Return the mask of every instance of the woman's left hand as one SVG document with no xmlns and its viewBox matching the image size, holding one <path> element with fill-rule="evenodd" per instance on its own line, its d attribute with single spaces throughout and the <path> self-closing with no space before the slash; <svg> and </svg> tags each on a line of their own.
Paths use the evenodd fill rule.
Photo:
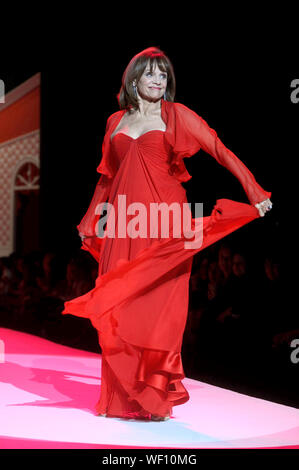
<svg viewBox="0 0 299 470">
<path fill-rule="evenodd" d="M 258 210 L 259 212 L 259 214 L 262 218 L 265 214 L 265 213 L 272 209 L 273 204 L 272 203 L 270 199 L 269 198 L 259 203 L 255 204 L 255 206 Z"/>
</svg>

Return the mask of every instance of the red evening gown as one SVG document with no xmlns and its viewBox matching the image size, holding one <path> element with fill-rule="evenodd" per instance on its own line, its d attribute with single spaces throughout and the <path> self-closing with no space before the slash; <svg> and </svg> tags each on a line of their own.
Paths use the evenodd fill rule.
<svg viewBox="0 0 299 470">
<path fill-rule="evenodd" d="M 271 196 L 259 186 L 251 172 L 232 152 L 225 147 L 216 134 L 200 116 L 182 104 L 170 102 L 161 99 L 161 116 L 166 126 L 166 131 L 151 130 L 134 139 L 120 131 L 110 138 L 126 111 L 122 110 L 111 115 L 108 120 L 102 150 L 102 158 L 97 170 L 101 174 L 88 210 L 77 228 L 86 236 L 82 243 L 82 249 L 89 251 L 99 264 L 98 276 L 94 288 L 85 294 L 66 302 L 62 313 L 89 318 L 97 331 L 102 353 L 101 385 L 99 401 L 95 406 L 96 413 L 126 418 L 150 418 L 152 414 L 163 416 L 172 414 L 172 407 L 182 404 L 189 400 L 189 395 L 181 380 L 185 377 L 181 357 L 181 346 L 188 310 L 189 281 L 193 257 L 196 253 L 249 222 L 259 217 L 255 204 Z M 192 156 L 202 148 L 238 178 L 248 197 L 250 205 L 226 199 L 218 200 L 210 216 L 192 219 L 191 229 L 202 235 L 202 244 L 186 248 L 186 231 L 179 237 L 173 236 L 174 221 L 170 218 L 169 237 L 163 238 L 159 230 L 158 238 L 146 237 L 117 237 L 117 230 L 114 238 L 96 236 L 96 225 L 99 219 L 98 205 L 106 201 L 114 206 L 117 221 L 122 216 L 118 211 L 118 195 L 126 195 L 126 207 L 135 202 L 142 202 L 148 210 L 150 203 L 187 203 L 186 191 L 180 183 L 191 178 L 184 165 L 183 158 Z M 152 226 L 148 225 L 148 234 L 154 235 Z M 127 216 L 125 227 L 131 219 Z"/>
</svg>

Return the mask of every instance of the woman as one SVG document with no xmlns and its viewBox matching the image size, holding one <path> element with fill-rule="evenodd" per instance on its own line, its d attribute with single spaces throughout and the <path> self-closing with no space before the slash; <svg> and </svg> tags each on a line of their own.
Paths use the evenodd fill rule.
<svg viewBox="0 0 299 470">
<path fill-rule="evenodd" d="M 214 130 L 198 115 L 180 103 L 175 103 L 175 77 L 171 63 L 162 51 L 156 48 L 149 48 L 134 56 L 125 70 L 118 99 L 121 110 L 109 116 L 102 148 L 102 158 L 97 170 L 101 174 L 88 210 L 77 228 L 82 240 L 82 248 L 90 252 L 99 263 L 99 271 L 94 289 L 79 297 L 65 303 L 63 314 L 71 314 L 90 319 L 97 330 L 102 353 L 101 394 L 95 409 L 98 415 L 164 420 L 171 416 L 173 406 L 185 403 L 190 397 L 181 380 L 185 377 L 181 359 L 181 347 L 188 309 L 188 296 L 192 259 L 196 253 L 252 220 L 263 215 L 271 208 L 270 193 L 263 190 L 243 163 L 221 143 Z M 191 179 L 182 159 L 194 155 L 201 147 L 239 179 L 250 201 L 251 205 L 224 199 L 218 200 L 210 217 L 192 218 L 191 233 L 202 234 L 201 244 L 186 248 L 185 242 L 190 236 L 189 230 L 180 237 L 174 235 L 174 218 L 169 225 L 169 235 L 156 234 L 157 223 L 150 227 L 145 237 L 107 236 L 109 222 L 123 220 L 122 229 L 130 217 L 123 218 L 122 206 L 119 206 L 119 196 L 125 196 L 127 205 L 138 202 L 148 210 L 152 203 L 187 205 L 186 191 L 180 183 Z M 104 236 L 97 236 L 101 213 L 99 209 L 107 200 L 109 204 L 107 226 Z M 145 217 L 148 223 L 152 220 L 147 210 Z"/>
</svg>

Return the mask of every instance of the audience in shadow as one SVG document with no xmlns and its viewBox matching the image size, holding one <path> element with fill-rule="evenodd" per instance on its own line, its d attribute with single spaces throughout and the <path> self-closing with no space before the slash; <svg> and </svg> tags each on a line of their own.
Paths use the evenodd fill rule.
<svg viewBox="0 0 299 470">
<path fill-rule="evenodd" d="M 68 315 L 61 315 L 65 301 L 82 295 L 93 288 L 97 274 L 97 263 L 91 258 L 87 252 L 80 251 L 69 259 L 65 259 L 64 255 L 60 253 L 49 252 L 43 253 L 35 252 L 25 256 L 20 256 L 14 253 L 9 257 L 0 259 L 0 325 L 4 327 L 19 330 L 38 335 L 54 341 L 75 347 L 80 347 L 98 352 L 99 348 L 96 335 L 89 321 Z"/>
<path fill-rule="evenodd" d="M 286 309 L 286 298 L 285 285 L 282 281 L 280 261 L 274 253 L 266 253 L 264 258 L 254 256 L 252 252 L 242 249 L 225 241 L 195 255 L 190 279 L 189 302 L 189 310 L 184 337 L 182 355 L 186 375 L 199 379 L 203 377 L 206 371 L 212 369 L 216 377 L 229 371 L 240 379 L 249 380 L 253 377 L 260 381 L 275 381 L 279 369 L 282 377 L 293 380 L 297 372 L 296 365 L 299 360 L 299 328 L 298 319 L 293 309 Z M 294 351 L 297 345 L 297 357 Z"/>
<path fill-rule="evenodd" d="M 279 370 L 282 377 L 294 376 L 299 354 L 292 353 L 299 344 L 299 325 L 294 309 L 286 309 L 286 297 L 280 261 L 274 252 L 265 254 L 264 258 L 253 256 L 249 250 L 239 249 L 237 244 L 222 240 L 194 256 L 189 288 L 189 308 L 182 349 L 182 357 L 186 376 L 201 379 L 206 370 L 213 370 L 218 377 L 223 371 L 235 373 L 239 377 L 258 377 L 261 381 L 275 376 L 275 371 Z M 98 265 L 86 251 L 80 250 L 68 258 L 63 254 L 49 251 L 45 253 L 35 252 L 23 257 L 15 253 L 8 257 L 0 259 L 0 326 L 28 332 L 67 345 L 100 353 L 97 335 L 89 320 L 61 314 L 65 301 L 82 295 L 94 287 L 98 272 Z"/>
</svg>

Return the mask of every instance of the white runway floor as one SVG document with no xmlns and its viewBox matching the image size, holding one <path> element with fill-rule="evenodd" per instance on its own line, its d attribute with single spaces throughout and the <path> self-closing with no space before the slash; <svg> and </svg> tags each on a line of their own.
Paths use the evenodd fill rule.
<svg viewBox="0 0 299 470">
<path fill-rule="evenodd" d="M 256 448 L 290 446 L 299 446 L 299 409 L 294 408 L 252 397 L 191 379 L 185 378 L 183 382 L 190 395 L 190 400 L 185 404 L 173 407 L 173 418 L 164 422 L 157 422 L 99 417 L 95 415 L 94 406 L 99 397 L 101 355 L 67 347 L 24 333 L 0 328 L 0 448 L 183 448 Z"/>
</svg>

